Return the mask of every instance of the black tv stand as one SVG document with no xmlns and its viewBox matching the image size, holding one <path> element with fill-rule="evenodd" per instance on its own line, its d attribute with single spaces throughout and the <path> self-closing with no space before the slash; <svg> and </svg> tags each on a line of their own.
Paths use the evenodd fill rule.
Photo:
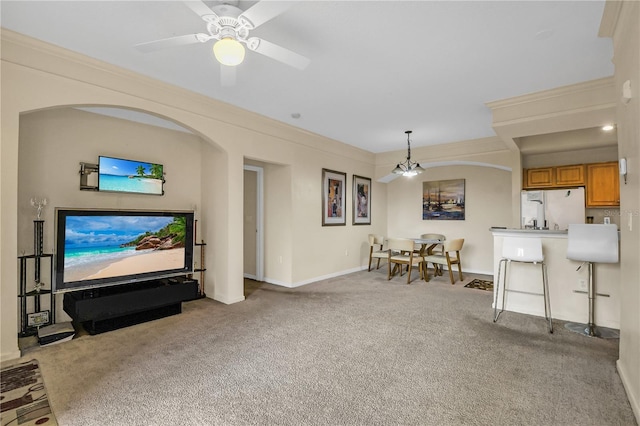
<svg viewBox="0 0 640 426">
<path fill-rule="evenodd" d="M 87 331 L 92 335 L 181 313 L 183 301 L 192 300 L 198 298 L 198 281 L 185 277 L 176 277 L 167 279 L 153 280 L 135 283 L 70 292 L 64 294 L 63 305 L 64 310 L 76 323 L 81 323 Z"/>
</svg>

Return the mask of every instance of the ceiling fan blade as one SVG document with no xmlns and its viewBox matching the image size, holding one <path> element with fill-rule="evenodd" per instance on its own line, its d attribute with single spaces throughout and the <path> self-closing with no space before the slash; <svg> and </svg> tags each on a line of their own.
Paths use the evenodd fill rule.
<svg viewBox="0 0 640 426">
<path fill-rule="evenodd" d="M 275 44 L 256 37 L 253 37 L 248 40 L 247 45 L 250 50 L 254 51 L 293 67 L 302 70 L 308 66 L 310 62 L 308 58 Z"/>
<path fill-rule="evenodd" d="M 221 75 L 220 73 L 221 81 L 221 86 L 226 87 L 234 86 L 236 83 L 236 66 L 227 66 L 220 63 L 220 67 Z"/>
<path fill-rule="evenodd" d="M 180 36 L 167 38 L 133 45 L 136 49 L 144 53 L 148 53 L 150 52 L 168 48 L 186 45 L 202 42 L 201 36 L 210 37 L 203 34 L 191 34 Z"/>
<path fill-rule="evenodd" d="M 189 7 L 190 9 L 201 17 L 208 15 L 213 15 L 214 13 L 206 4 L 201 1 L 197 0 L 184 0 L 185 5 Z"/>
<path fill-rule="evenodd" d="M 238 20 L 249 29 L 253 29 L 281 14 L 295 4 L 293 1 L 272 1 L 262 0 L 257 3 L 239 15 Z"/>
</svg>

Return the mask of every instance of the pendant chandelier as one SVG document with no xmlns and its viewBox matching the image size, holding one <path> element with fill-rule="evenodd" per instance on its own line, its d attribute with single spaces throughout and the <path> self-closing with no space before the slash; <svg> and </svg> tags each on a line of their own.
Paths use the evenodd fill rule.
<svg viewBox="0 0 640 426">
<path fill-rule="evenodd" d="M 405 176 L 410 177 L 414 176 L 423 172 L 424 168 L 421 167 L 419 163 L 411 161 L 410 135 L 413 132 L 410 130 L 404 131 L 407 135 L 408 154 L 405 161 L 397 164 L 396 168 L 392 170 L 392 173 Z"/>
</svg>

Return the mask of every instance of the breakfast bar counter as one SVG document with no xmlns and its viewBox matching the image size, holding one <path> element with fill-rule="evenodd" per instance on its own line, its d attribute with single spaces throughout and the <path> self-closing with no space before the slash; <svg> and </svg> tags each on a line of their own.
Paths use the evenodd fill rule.
<svg viewBox="0 0 640 426">
<path fill-rule="evenodd" d="M 562 230 L 490 228 L 493 235 L 494 283 L 494 301 L 499 262 L 502 257 L 502 245 L 505 237 L 541 238 L 544 258 L 547 269 L 551 310 L 552 319 L 581 323 L 586 323 L 589 318 L 587 289 L 588 283 L 588 269 L 586 265 L 577 272 L 582 262 L 567 259 L 568 231 Z M 540 269 L 528 264 L 513 262 L 509 267 L 509 277 L 505 299 L 505 310 L 544 317 L 544 304 L 542 294 L 541 274 Z M 619 293 L 620 271 L 620 264 L 599 263 L 594 265 L 594 280 L 597 295 L 594 308 L 595 323 L 600 326 L 619 329 L 620 322 L 620 297 Z M 498 308 L 501 309 L 501 300 L 498 300 Z"/>
</svg>

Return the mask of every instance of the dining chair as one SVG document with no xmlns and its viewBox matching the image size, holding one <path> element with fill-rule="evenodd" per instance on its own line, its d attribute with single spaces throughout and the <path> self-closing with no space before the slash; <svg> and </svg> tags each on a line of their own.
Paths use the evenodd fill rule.
<svg viewBox="0 0 640 426">
<path fill-rule="evenodd" d="M 377 264 L 376 269 L 379 269 L 381 259 L 388 259 L 388 250 L 383 250 L 384 240 L 384 236 L 375 234 L 368 234 L 369 247 L 370 245 L 369 260 L 368 271 L 372 270 L 371 269 L 372 260 L 377 258 Z"/>
<path fill-rule="evenodd" d="M 461 263 L 460 252 L 464 243 L 464 239 L 456 239 L 445 241 L 443 245 L 443 254 L 436 254 L 426 255 L 423 257 L 424 263 L 424 269 L 425 281 L 428 281 L 427 272 L 427 265 L 430 261 L 436 269 L 436 265 L 447 265 L 449 273 L 450 279 L 452 285 L 455 283 L 452 270 L 452 265 L 458 264 L 459 279 L 462 281 L 463 277 L 461 269 Z"/>
<path fill-rule="evenodd" d="M 446 239 L 445 235 L 441 234 L 432 233 L 428 233 L 426 234 L 421 234 L 420 238 L 423 239 L 435 239 L 443 241 L 447 240 Z M 432 254 L 437 254 L 434 252 L 440 252 L 441 254 L 445 254 L 442 250 L 442 244 L 440 244 L 436 245 L 441 247 L 434 247 L 432 250 Z"/>
<path fill-rule="evenodd" d="M 415 244 L 412 239 L 398 238 L 390 238 L 388 241 L 388 281 L 394 275 L 397 268 L 400 272 L 400 276 L 402 276 L 402 269 L 403 265 L 407 265 L 407 284 L 410 284 L 412 267 L 417 264 L 421 277 L 423 272 L 423 257 L 415 253 Z M 393 265 L 393 273 L 392 270 L 392 263 Z"/>
</svg>

